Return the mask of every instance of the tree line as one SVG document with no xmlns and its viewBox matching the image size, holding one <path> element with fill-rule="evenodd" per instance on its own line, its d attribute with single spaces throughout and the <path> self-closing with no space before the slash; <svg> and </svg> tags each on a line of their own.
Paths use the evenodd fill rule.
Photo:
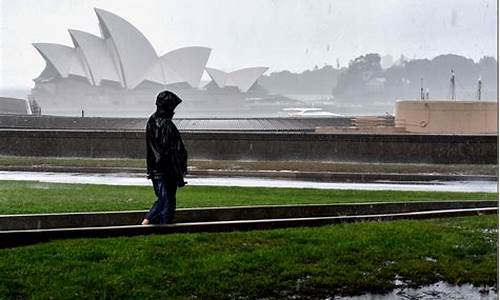
<svg viewBox="0 0 500 300">
<path fill-rule="evenodd" d="M 259 84 L 271 92 L 279 94 L 329 94 L 338 99 L 350 99 L 356 102 L 363 102 L 376 99 L 419 99 L 421 86 L 431 99 L 445 99 L 450 98 L 451 88 L 450 80 L 452 69 L 455 75 L 455 90 L 457 99 L 477 99 L 477 92 L 478 80 L 481 79 L 482 85 L 481 99 L 496 100 L 497 88 L 497 60 L 493 57 L 486 56 L 475 62 L 471 59 L 458 55 L 450 54 L 440 55 L 431 59 L 407 59 L 402 56 L 396 63 L 386 69 L 382 68 L 380 55 L 376 53 L 371 53 L 357 57 L 350 61 L 347 67 L 338 69 L 328 65 L 299 73 L 293 73 L 289 71 L 274 72 L 259 79 Z"/>
</svg>

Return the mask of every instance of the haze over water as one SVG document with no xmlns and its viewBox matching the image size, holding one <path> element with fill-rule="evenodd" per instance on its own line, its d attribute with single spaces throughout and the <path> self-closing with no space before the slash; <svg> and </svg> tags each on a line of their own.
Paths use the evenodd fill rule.
<svg viewBox="0 0 500 300">
<path fill-rule="evenodd" d="M 380 68 L 386 70 L 405 61 L 432 59 L 443 55 L 454 54 L 479 65 L 483 58 L 489 56 L 496 60 L 497 30 L 497 1 L 444 0 L 440 1 L 394 0 L 385 1 L 365 0 L 346 1 L 334 0 L 305 1 L 301 0 L 265 0 L 169 1 L 151 0 L 138 2 L 130 0 L 64 0 L 0 0 L 0 96 L 24 98 L 34 85 L 32 79 L 37 77 L 45 66 L 45 62 L 31 45 L 34 41 L 73 45 L 66 29 L 77 29 L 100 35 L 93 8 L 98 7 L 116 13 L 137 27 L 149 40 L 158 54 L 192 45 L 208 47 L 212 50 L 207 66 L 229 71 L 251 66 L 266 66 L 270 69 L 258 82 L 272 94 L 286 95 L 303 102 L 305 106 L 345 115 L 392 113 L 394 99 L 402 97 L 418 97 L 417 77 L 426 75 L 416 74 L 409 87 L 380 95 L 374 95 L 364 98 L 343 93 L 337 85 L 342 76 L 353 61 L 372 52 L 380 55 Z M 483 67 L 473 67 L 479 70 L 473 74 L 466 69 L 456 73 L 459 83 L 458 96 L 462 99 L 472 99 L 477 78 L 483 76 L 485 93 L 492 101 L 496 94 L 496 80 Z M 446 97 L 450 65 L 443 64 L 438 75 L 443 82 L 431 89 L 431 97 Z M 389 80 L 388 74 L 373 76 L 370 85 L 377 84 L 377 80 Z M 143 113 L 132 112 L 120 116 L 143 117 Z M 408 80 L 412 70 L 396 80 Z M 276 116 L 287 115 L 280 109 L 272 113 Z M 201 79 L 205 83 L 210 80 L 206 72 Z M 425 78 L 426 83 L 435 82 L 434 78 Z M 116 116 L 103 111 L 100 116 Z M 291 74 L 284 72 L 281 77 L 275 75 L 284 70 Z M 78 115 L 66 112 L 61 114 Z"/>
</svg>

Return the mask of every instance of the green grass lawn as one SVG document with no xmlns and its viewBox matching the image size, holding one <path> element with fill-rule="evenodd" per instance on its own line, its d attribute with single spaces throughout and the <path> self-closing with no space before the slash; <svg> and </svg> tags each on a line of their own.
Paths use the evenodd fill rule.
<svg viewBox="0 0 500 300">
<path fill-rule="evenodd" d="M 354 295 L 369 292 L 383 293 L 394 289 L 394 281 L 397 277 L 410 286 L 424 285 L 443 280 L 452 284 L 497 285 L 497 215 L 416 221 L 370 222 L 336 225 L 313 228 L 300 228 L 245 232 L 160 235 L 125 238 L 63 240 L 24 247 L 0 250 L 0 299 L 154 299 L 289 299 L 293 298 L 322 299 L 336 295 Z M 65 186 L 69 191 L 73 186 Z"/>
<path fill-rule="evenodd" d="M 177 207 L 206 207 L 252 205 L 318 204 L 340 203 L 413 201 L 442 200 L 494 200 L 498 197 L 497 193 L 467 193 L 433 192 L 383 191 L 337 190 L 274 188 L 215 187 L 197 186 L 188 186 L 179 190 L 177 197 Z M 118 186 L 74 184 L 61 184 L 23 181 L 0 181 L 0 214 L 37 213 L 64 212 L 93 211 L 136 210 L 149 209 L 154 200 L 154 195 L 151 187 L 143 186 Z"/>
<path fill-rule="evenodd" d="M 130 159 L 126 158 L 122 159 L 110 158 L 87 158 L 65 157 L 37 157 L 5 156 L 0 156 L 0 166 L 10 166 L 14 165 L 19 166 L 39 166 L 43 165 L 48 166 L 64 166 L 87 167 L 120 167 L 141 168 L 145 168 L 145 159 Z"/>
</svg>

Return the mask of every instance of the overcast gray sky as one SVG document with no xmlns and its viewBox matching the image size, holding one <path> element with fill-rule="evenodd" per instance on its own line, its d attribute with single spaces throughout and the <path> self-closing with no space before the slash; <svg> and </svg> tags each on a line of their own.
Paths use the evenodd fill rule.
<svg viewBox="0 0 500 300">
<path fill-rule="evenodd" d="M 392 55 L 396 59 L 401 53 L 411 58 L 431 58 L 440 54 L 452 53 L 466 56 L 477 60 L 485 55 L 496 56 L 497 34 L 497 0 L 220 0 L 26 0 L 0 0 L 0 88 L 32 88 L 32 79 L 38 76 L 46 64 L 30 44 L 34 42 L 50 42 L 73 46 L 66 29 L 77 29 L 99 34 L 98 23 L 93 8 L 97 7 L 108 10 L 123 17 L 142 31 L 160 55 L 176 48 L 187 46 L 206 46 L 213 49 L 207 66 L 223 69 L 229 71 L 244 67 L 261 65 L 270 67 L 270 72 L 282 70 L 301 71 L 326 64 L 335 65 L 337 57 L 342 65 L 347 65 L 350 59 L 369 52 Z"/>
</svg>

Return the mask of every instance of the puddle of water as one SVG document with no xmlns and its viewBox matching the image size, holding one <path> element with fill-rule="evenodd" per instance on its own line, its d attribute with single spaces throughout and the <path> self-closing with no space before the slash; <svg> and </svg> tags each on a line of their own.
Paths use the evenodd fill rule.
<svg viewBox="0 0 500 300">
<path fill-rule="evenodd" d="M 435 182 L 419 182 L 418 184 L 381 182 L 373 183 L 344 183 L 321 182 L 274 179 L 239 177 L 189 177 L 187 180 L 189 185 L 200 186 L 227 186 L 250 187 L 270 187 L 293 188 L 336 189 L 373 190 L 427 191 L 462 192 L 497 192 L 497 182 L 485 181 Z M 83 173 L 24 172 L 10 171 L 0 171 L 0 180 L 17 180 L 59 183 L 100 184 L 109 185 L 128 185 L 147 186 L 151 185 L 150 181 L 146 179 L 145 175 L 129 173 L 110 173 L 106 174 L 100 173 L 93 174 Z"/>
<path fill-rule="evenodd" d="M 416 289 L 403 287 L 394 290 L 390 293 L 384 295 L 368 294 L 352 297 L 341 297 L 327 298 L 331 300 L 399 300 L 403 299 L 414 300 L 435 300 L 439 299 L 446 300 L 492 300 L 497 299 L 498 295 L 492 287 L 484 287 L 482 288 L 476 287 L 470 284 L 466 284 L 459 286 L 451 285 L 444 282 L 439 282 L 434 284 L 422 287 Z"/>
</svg>

